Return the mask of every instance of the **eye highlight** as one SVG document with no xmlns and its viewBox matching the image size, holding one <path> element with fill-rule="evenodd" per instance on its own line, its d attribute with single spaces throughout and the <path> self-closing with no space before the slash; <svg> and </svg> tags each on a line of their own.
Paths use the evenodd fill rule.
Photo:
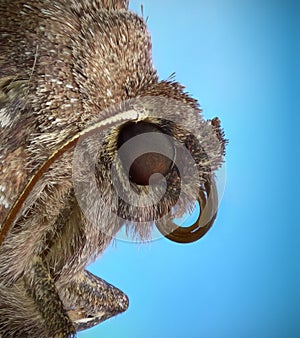
<svg viewBox="0 0 300 338">
<path fill-rule="evenodd" d="M 136 123 L 130 122 L 124 125 L 119 134 L 117 145 L 119 150 L 128 140 L 133 140 L 136 136 L 149 133 L 149 138 L 143 138 L 143 142 L 133 142 L 131 147 L 126 148 L 125 150 L 121 152 L 120 157 L 123 166 L 126 171 L 129 172 L 129 177 L 130 181 L 139 185 L 149 185 L 150 177 L 152 182 L 155 183 L 155 174 L 167 175 L 172 167 L 175 159 L 175 150 L 173 145 L 170 141 L 170 138 L 165 135 L 162 129 L 154 124 L 145 121 L 141 121 Z M 158 152 L 152 151 L 149 151 L 149 148 L 153 149 L 157 149 Z M 164 149 L 164 155 L 159 152 L 160 149 Z M 153 133 L 157 133 L 158 137 L 153 137 Z"/>
</svg>

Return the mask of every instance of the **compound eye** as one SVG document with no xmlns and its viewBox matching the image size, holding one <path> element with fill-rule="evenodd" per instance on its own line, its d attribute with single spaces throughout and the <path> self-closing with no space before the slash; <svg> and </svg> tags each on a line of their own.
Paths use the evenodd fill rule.
<svg viewBox="0 0 300 338">
<path fill-rule="evenodd" d="M 127 123 L 120 131 L 118 139 L 118 149 L 123 148 L 119 155 L 124 168 L 129 171 L 129 177 L 130 181 L 139 185 L 149 185 L 150 177 L 154 174 L 159 174 L 166 176 L 172 167 L 175 159 L 175 152 L 174 147 L 170 140 L 170 137 L 163 133 L 162 129 L 154 124 L 147 122 L 141 121 L 136 123 L 132 122 Z M 128 146 L 124 146 L 127 141 L 131 141 Z M 155 183 L 155 176 L 150 180 Z M 141 135 L 144 137 L 136 137 Z"/>
</svg>

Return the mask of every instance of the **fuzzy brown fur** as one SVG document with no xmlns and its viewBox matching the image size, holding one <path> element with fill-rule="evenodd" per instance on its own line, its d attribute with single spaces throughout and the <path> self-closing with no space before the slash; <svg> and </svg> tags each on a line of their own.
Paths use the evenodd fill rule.
<svg viewBox="0 0 300 338">
<path fill-rule="evenodd" d="M 137 105 L 142 107 L 139 118 L 156 124 L 167 134 L 174 137 L 191 151 L 201 175 L 197 178 L 198 184 L 185 187 L 183 204 L 193 203 L 202 185 L 222 163 L 225 143 L 219 123 L 204 121 L 196 101 L 183 92 L 183 87 L 172 81 L 160 81 L 152 64 L 150 38 L 144 20 L 128 10 L 128 0 L 0 0 L 0 226 L 28 181 L 39 167 L 66 141 L 92 124 Z M 85 267 L 103 252 L 122 225 L 119 215 L 128 220 L 124 222 L 135 236 L 145 239 L 149 238 L 153 222 L 148 222 L 173 206 L 178 194 L 179 179 L 175 171 L 169 174 L 169 184 L 166 194 L 157 206 L 149 206 L 140 210 L 119 200 L 113 189 L 110 167 L 117 144 L 117 139 L 120 126 L 105 131 L 103 135 L 103 147 L 99 151 L 96 164 L 97 192 L 85 180 L 84 155 L 81 170 L 78 175 L 89 192 L 83 197 L 88 201 L 96 194 L 101 195 L 101 201 L 93 207 L 98 210 L 93 223 L 83 211 L 76 197 L 72 175 L 74 150 L 67 151 L 45 172 L 28 197 L 0 248 L 0 336 L 7 337 L 66 337 L 74 335 L 76 331 L 90 327 L 125 310 L 128 305 L 128 298 L 118 289 L 85 271 Z M 117 178 L 122 183 L 125 178 L 121 163 L 117 168 Z M 141 194 L 146 188 L 135 185 L 134 190 Z M 185 129 L 179 125 L 179 120 L 186 120 Z M 107 205 L 118 212 L 114 213 L 107 209 Z M 166 98 L 171 103 L 165 104 Z"/>
</svg>

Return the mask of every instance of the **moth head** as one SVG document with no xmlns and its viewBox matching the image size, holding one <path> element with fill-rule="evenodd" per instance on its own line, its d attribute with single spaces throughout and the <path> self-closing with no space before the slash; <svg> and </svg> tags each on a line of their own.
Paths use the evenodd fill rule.
<svg viewBox="0 0 300 338">
<path fill-rule="evenodd" d="M 78 152 L 82 157 L 75 162 L 80 164 L 80 169 L 75 169 L 77 185 L 76 194 L 79 200 L 85 199 L 81 204 L 91 219 L 101 224 L 101 218 L 110 219 L 109 225 L 103 224 L 104 232 L 111 234 L 125 224 L 128 234 L 136 239 L 149 240 L 154 226 L 166 237 L 174 241 L 186 243 L 197 240 L 207 232 L 215 220 L 218 204 L 217 192 L 214 181 L 214 172 L 222 165 L 225 141 L 218 120 L 206 121 L 202 118 L 200 110 L 186 102 L 160 96 L 145 96 L 123 102 L 107 110 L 104 115 L 113 117 L 114 124 L 101 133 L 96 130 L 88 140 L 83 140 Z M 173 221 L 192 211 L 197 202 L 200 208 L 199 216 L 196 222 L 188 227 L 180 227 Z M 93 155 L 82 155 L 86 152 Z"/>
</svg>

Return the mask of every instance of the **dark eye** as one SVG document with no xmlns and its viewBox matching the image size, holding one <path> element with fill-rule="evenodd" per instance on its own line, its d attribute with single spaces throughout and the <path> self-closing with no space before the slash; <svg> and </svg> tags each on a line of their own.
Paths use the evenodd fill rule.
<svg viewBox="0 0 300 338">
<path fill-rule="evenodd" d="M 164 134 L 162 129 L 154 124 L 142 121 L 136 123 L 130 122 L 124 125 L 124 126 L 120 131 L 118 139 L 118 149 L 129 140 L 131 141 L 128 147 L 125 146 L 123 151 L 120 152 L 120 158 L 125 169 L 129 171 L 129 177 L 132 182 L 141 185 L 148 185 L 151 176 L 156 173 L 166 176 L 169 172 L 173 164 L 175 153 L 174 147 L 168 136 Z M 144 135 L 143 138 L 136 138 L 136 143 L 134 138 L 139 135 Z M 143 134 L 147 133 L 150 133 L 149 136 Z M 162 150 L 163 154 L 160 153 Z"/>
</svg>

